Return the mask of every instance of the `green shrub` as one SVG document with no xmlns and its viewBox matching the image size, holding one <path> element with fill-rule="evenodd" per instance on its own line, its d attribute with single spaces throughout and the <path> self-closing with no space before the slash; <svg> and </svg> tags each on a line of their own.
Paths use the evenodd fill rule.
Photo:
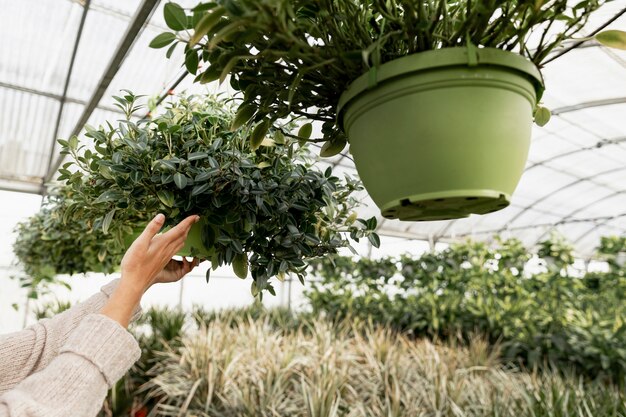
<svg viewBox="0 0 626 417">
<path fill-rule="evenodd" d="M 500 342 L 502 359 L 526 367 L 541 367 L 552 365 L 560 369 L 574 369 L 592 377 L 603 376 L 623 382 L 626 375 L 626 306 L 623 301 L 626 288 L 626 280 L 616 274 L 592 274 L 579 278 L 567 275 L 567 264 L 573 260 L 555 241 L 542 243 L 541 248 L 554 248 L 541 254 L 561 259 L 556 267 L 536 274 L 523 273 L 525 261 L 531 256 L 525 251 L 521 251 L 519 242 L 509 240 L 490 248 L 484 244 L 470 242 L 456 245 L 437 253 L 427 253 L 417 258 L 409 257 L 353 260 L 345 257 L 322 260 L 313 267 L 321 281 L 313 283 L 307 294 L 314 311 L 327 313 L 331 317 L 355 317 L 380 323 L 414 335 L 435 338 L 460 338 L 467 341 L 474 333 L 482 334 L 492 343 Z"/>
</svg>

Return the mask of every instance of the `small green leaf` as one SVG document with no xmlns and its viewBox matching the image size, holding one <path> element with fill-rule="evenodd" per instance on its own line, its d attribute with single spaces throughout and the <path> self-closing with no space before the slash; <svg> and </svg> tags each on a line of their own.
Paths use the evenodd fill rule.
<svg viewBox="0 0 626 417">
<path fill-rule="evenodd" d="M 266 135 L 269 128 L 269 120 L 265 119 L 256 126 L 250 136 L 250 146 L 253 151 L 257 150 L 261 145 L 262 142 Z"/>
<path fill-rule="evenodd" d="M 174 41 L 175 41 L 176 37 L 174 33 L 169 32 L 165 32 L 158 35 L 150 42 L 149 47 L 157 49 L 162 48 L 168 45 Z"/>
<path fill-rule="evenodd" d="M 246 278 L 248 274 L 248 260 L 247 255 L 244 251 L 244 253 L 235 255 L 232 264 L 233 270 L 236 276 L 242 279 Z"/>
<path fill-rule="evenodd" d="M 102 230 L 104 234 L 108 234 L 108 230 L 113 219 L 116 209 L 112 209 L 112 210 L 108 212 L 103 221 L 102 226 Z"/>
<path fill-rule="evenodd" d="M 164 205 L 168 207 L 172 207 L 174 204 L 174 196 L 172 192 L 168 190 L 160 190 L 156 193 L 159 199 Z"/>
<path fill-rule="evenodd" d="M 204 193 L 204 191 L 208 190 L 210 186 L 210 184 L 206 183 L 203 184 L 194 186 L 193 190 L 192 188 L 191 196 L 195 196 Z"/>
<path fill-rule="evenodd" d="M 271 166 L 271 164 L 266 161 L 263 161 L 256 165 L 260 169 L 267 168 Z"/>
<path fill-rule="evenodd" d="M 312 124 L 310 123 L 304 123 L 299 129 L 297 135 L 300 139 L 300 145 L 303 146 L 305 142 L 306 144 L 306 139 L 309 139 L 312 133 Z"/>
<path fill-rule="evenodd" d="M 373 246 L 377 248 L 381 247 L 380 246 L 380 240 L 379 236 L 375 233 L 371 233 L 368 237 L 369 240 L 372 245 Z"/>
<path fill-rule="evenodd" d="M 174 181 L 176 185 L 179 189 L 184 189 L 188 183 L 188 179 L 187 178 L 184 174 L 178 172 L 174 174 Z"/>
<path fill-rule="evenodd" d="M 243 103 L 245 104 L 240 105 L 231 126 L 231 130 L 236 130 L 247 122 L 253 117 L 257 110 L 257 107 L 253 104 Z"/>
<path fill-rule="evenodd" d="M 347 143 L 345 137 L 342 136 L 333 140 L 325 142 L 320 151 L 320 157 L 331 157 L 336 155 L 340 153 L 345 147 Z"/>
<path fill-rule="evenodd" d="M 196 50 L 191 49 L 186 52 L 185 57 L 185 66 L 188 72 L 195 75 L 197 71 L 198 67 L 199 61 L 198 55 Z"/>
<path fill-rule="evenodd" d="M 190 39 L 189 44 L 192 47 L 198 43 L 202 38 L 210 32 L 213 27 L 218 23 L 225 11 L 225 9 L 221 6 L 214 9 L 211 13 L 205 14 L 195 27 L 194 32 Z"/>
<path fill-rule="evenodd" d="M 164 5 L 164 18 L 167 25 L 170 28 L 178 31 L 186 29 L 187 23 L 187 17 L 184 10 L 181 6 L 176 3 L 171 2 Z"/>
<path fill-rule="evenodd" d="M 219 79 L 220 75 L 220 70 L 215 66 L 209 66 L 203 73 L 196 77 L 195 82 L 200 82 L 200 84 L 204 84 L 209 83 L 218 79 Z"/>
<path fill-rule="evenodd" d="M 193 152 L 188 155 L 188 161 L 193 161 L 203 159 L 208 157 L 209 156 L 207 152 Z"/>
<path fill-rule="evenodd" d="M 176 48 L 178 44 L 179 43 L 173 43 L 168 49 L 166 52 L 166 58 L 171 58 L 171 56 Z"/>
<path fill-rule="evenodd" d="M 540 106 L 538 106 L 535 112 L 534 116 L 534 120 L 537 125 L 542 127 L 546 125 L 549 121 L 551 117 L 551 113 L 550 110 L 544 107 Z"/>
<path fill-rule="evenodd" d="M 275 134 L 274 135 L 274 140 L 276 144 L 284 144 L 285 142 L 285 137 L 281 130 L 276 130 Z"/>
<path fill-rule="evenodd" d="M 205 275 L 205 279 L 207 284 L 208 284 L 210 278 L 211 268 L 208 268 Z"/>
<path fill-rule="evenodd" d="M 607 30 L 599 33 L 595 35 L 595 39 L 600 43 L 605 46 L 618 49 L 626 50 L 626 32 L 619 30 Z"/>
</svg>

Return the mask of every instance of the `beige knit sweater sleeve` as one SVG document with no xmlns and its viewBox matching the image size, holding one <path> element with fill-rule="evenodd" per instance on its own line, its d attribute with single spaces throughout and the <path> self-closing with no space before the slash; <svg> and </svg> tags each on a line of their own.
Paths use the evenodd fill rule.
<svg viewBox="0 0 626 417">
<path fill-rule="evenodd" d="M 93 314 L 99 312 L 116 286 L 117 280 L 102 288 L 102 292 L 51 319 L 43 320 L 21 332 L 0 336 L 0 417 L 79 416 L 95 416 L 101 407 L 108 388 L 118 380 L 140 356 L 140 350 L 137 343 L 130 333 L 116 322 L 100 314 Z M 137 309 L 134 318 L 140 313 Z"/>
</svg>

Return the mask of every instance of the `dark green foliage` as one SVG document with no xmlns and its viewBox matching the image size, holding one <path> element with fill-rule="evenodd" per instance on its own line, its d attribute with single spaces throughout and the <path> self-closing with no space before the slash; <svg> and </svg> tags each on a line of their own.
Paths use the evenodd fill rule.
<svg viewBox="0 0 626 417">
<path fill-rule="evenodd" d="M 259 123 L 238 123 L 239 128 L 233 129 L 235 115 L 228 103 L 205 97 L 182 97 L 154 119 L 134 121 L 130 115 L 139 109 L 136 96 L 128 92 L 122 97 L 115 97 L 118 105 L 127 115 L 127 119 L 96 129 L 88 127 L 86 137 L 93 139 L 93 149 L 74 138 L 60 141 L 64 152 L 74 159 L 62 168 L 59 177 L 71 191 L 71 197 L 65 201 L 65 223 L 85 219 L 110 242 L 104 255 L 115 254 L 125 247 L 125 240 L 160 211 L 167 216 L 166 228 L 196 213 L 206 220 L 202 233 L 203 243 L 212 250 L 209 260 L 213 268 L 232 263 L 243 278 L 248 270 L 253 278 L 252 293 L 259 296 L 263 290 L 273 291 L 269 278 L 291 273 L 304 277 L 307 259 L 334 253 L 338 248 L 348 246 L 348 236 L 356 240 L 371 235 L 376 225 L 371 221 L 353 222 L 351 215 L 357 203 L 350 193 L 361 188 L 359 182 L 347 177 L 342 181 L 329 171 L 322 172 L 313 167 L 308 151 L 264 120 Z M 72 165 L 79 170 L 70 172 Z"/>
<path fill-rule="evenodd" d="M 540 244 L 540 255 L 550 257 L 548 272 L 525 274 L 523 268 L 530 256 L 516 240 L 507 240 L 493 247 L 471 242 L 456 245 L 437 253 L 427 253 L 418 258 L 409 257 L 353 260 L 346 257 L 322 260 L 313 267 L 321 282 L 314 281 L 308 295 L 314 311 L 328 313 L 332 318 L 351 316 L 384 324 L 420 337 L 469 339 L 474 332 L 485 335 L 491 343 L 500 343 L 503 360 L 529 367 L 553 365 L 562 370 L 571 368 L 592 377 L 603 376 L 623 383 L 626 376 L 626 279 L 622 273 L 590 274 L 580 279 L 567 273 L 573 259 L 571 253 L 560 239 L 547 241 Z M 553 268 L 555 258 L 559 266 Z"/>
</svg>

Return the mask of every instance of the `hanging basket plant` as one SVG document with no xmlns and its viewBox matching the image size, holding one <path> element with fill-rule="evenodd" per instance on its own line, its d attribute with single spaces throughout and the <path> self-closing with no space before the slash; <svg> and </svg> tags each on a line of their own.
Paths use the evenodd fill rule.
<svg viewBox="0 0 626 417">
<path fill-rule="evenodd" d="M 229 104 L 210 97 L 182 97 L 167 107 L 162 114 L 151 119 L 133 120 L 131 115 L 138 110 L 137 97 L 128 92 L 122 97 L 116 97 L 119 106 L 128 116 L 115 127 L 87 128 L 87 137 L 93 139 L 93 147 L 88 147 L 74 138 L 58 141 L 72 158 L 60 171 L 60 179 L 73 190 L 72 199 L 66 202 L 67 219 L 91 219 L 93 227 L 112 237 L 114 250 L 127 245 L 150 218 L 160 212 L 166 215 L 168 227 L 195 213 L 202 218 L 191 230 L 186 246 L 180 254 L 210 260 L 213 269 L 225 264 L 231 264 L 236 275 L 242 278 L 252 275 L 252 292 L 256 295 L 264 289 L 274 292 L 268 278 L 292 273 L 303 279 L 307 260 L 332 253 L 349 244 L 349 237 L 356 240 L 367 236 L 374 245 L 379 245 L 375 219 L 357 219 L 354 210 L 357 203 L 351 192 L 361 189 L 359 183 L 349 178 L 342 180 L 332 175 L 330 167 L 324 173 L 315 168 L 309 152 L 267 122 L 250 126 L 236 117 Z"/>
<path fill-rule="evenodd" d="M 94 229 L 89 218 L 77 218 L 68 223 L 65 209 L 67 200 L 72 198 L 70 189 L 66 187 L 54 189 L 46 196 L 39 212 L 17 225 L 15 231 L 17 236 L 12 248 L 19 265 L 23 271 L 18 277 L 22 286 L 29 288 L 29 296 L 34 299 L 49 286 L 55 284 L 68 285 L 57 277 L 60 275 L 68 275 L 87 272 L 99 272 L 110 273 L 118 269 L 124 252 L 121 248 L 115 249 L 110 239 L 101 229 Z"/>
<path fill-rule="evenodd" d="M 306 118 L 320 123 L 323 137 L 310 140 L 324 143 L 320 155 L 331 156 L 341 152 L 349 141 L 355 164 L 366 189 L 386 217 L 404 220 L 439 220 L 493 212 L 507 206 L 521 176 L 527 158 L 533 117 L 541 125 L 547 122 L 551 112 L 538 105 L 544 88 L 540 69 L 550 52 L 579 33 L 591 13 L 606 1 L 590 0 L 574 3 L 563 0 L 519 1 L 465 0 L 454 2 L 442 0 L 222 0 L 200 4 L 188 11 L 174 3 L 165 4 L 165 21 L 173 31 L 160 34 L 151 43 L 152 48 L 168 47 L 168 57 L 180 42 L 185 46 L 185 65 L 199 83 L 229 80 L 231 86 L 244 95 L 237 117 L 264 125 L 283 118 Z M 597 38 L 612 45 L 624 44 L 623 34 L 613 31 Z"/>
</svg>

